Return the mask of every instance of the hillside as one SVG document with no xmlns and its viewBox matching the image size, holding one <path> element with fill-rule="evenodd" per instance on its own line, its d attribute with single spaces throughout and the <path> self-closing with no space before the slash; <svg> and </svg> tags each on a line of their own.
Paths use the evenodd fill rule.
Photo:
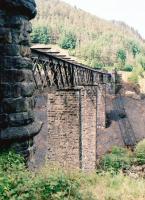
<svg viewBox="0 0 145 200">
<path fill-rule="evenodd" d="M 112 21 L 108 21 L 97 17 L 80 9 L 73 7 L 66 3 L 62 1 L 56 0 L 36 0 L 38 7 L 38 12 L 37 16 L 33 22 L 33 27 L 32 42 L 37 43 L 48 43 L 57 44 L 61 47 L 69 50 L 70 55 L 76 56 L 82 62 L 93 67 L 99 68 L 101 67 L 116 66 L 120 68 L 131 68 L 131 70 L 139 64 L 139 66 L 141 62 L 144 68 L 144 61 L 143 57 L 145 53 L 145 47 L 143 38 L 139 34 L 136 30 L 122 22 Z"/>
</svg>

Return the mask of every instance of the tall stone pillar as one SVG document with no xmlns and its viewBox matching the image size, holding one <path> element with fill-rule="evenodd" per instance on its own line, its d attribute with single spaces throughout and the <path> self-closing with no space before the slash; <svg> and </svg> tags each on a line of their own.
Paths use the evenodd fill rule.
<svg viewBox="0 0 145 200">
<path fill-rule="evenodd" d="M 40 129 L 42 124 L 34 118 L 33 111 L 34 105 L 34 101 L 33 94 L 35 89 L 31 70 L 32 68 L 32 63 L 30 57 L 31 52 L 29 47 L 30 45 L 30 34 L 32 30 L 31 24 L 29 20 L 36 16 L 36 5 L 34 0 L 0 0 L 0 148 L 6 148 L 11 147 L 15 149 L 19 152 L 23 154 L 28 159 L 33 146 L 33 137 L 38 133 Z"/>
<path fill-rule="evenodd" d="M 100 128 L 105 128 L 106 126 L 106 85 L 104 84 L 99 84 L 97 92 L 97 126 L 98 130 Z"/>
<path fill-rule="evenodd" d="M 63 90 L 53 91 L 49 93 L 48 98 L 48 123 L 49 127 L 48 132 L 48 154 L 47 159 L 51 162 L 59 163 L 62 166 L 70 168 L 80 168 L 85 171 L 91 171 L 95 170 L 96 166 L 96 157 L 97 129 L 96 125 L 97 121 L 96 116 L 96 105 L 97 95 L 96 97 L 97 88 L 92 86 L 88 86 L 84 87 L 81 87 Z"/>
</svg>

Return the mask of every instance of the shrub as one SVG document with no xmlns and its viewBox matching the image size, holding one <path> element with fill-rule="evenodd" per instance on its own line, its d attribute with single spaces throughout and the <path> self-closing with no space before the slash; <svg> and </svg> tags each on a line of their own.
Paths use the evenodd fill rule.
<svg viewBox="0 0 145 200">
<path fill-rule="evenodd" d="M 45 26 L 37 26 L 39 27 L 35 27 L 34 26 L 33 31 L 31 35 L 31 41 L 34 43 L 47 44 L 51 43 L 52 33 L 51 34 L 51 29 Z"/>
<path fill-rule="evenodd" d="M 75 49 L 77 40 L 76 35 L 72 32 L 67 32 L 69 33 L 64 33 L 61 37 L 59 42 L 59 46 L 64 49 Z"/>
<path fill-rule="evenodd" d="M 45 171 L 41 172 L 42 171 L 36 173 L 32 172 L 30 172 L 26 169 L 23 158 L 13 152 L 4 152 L 0 154 L 0 200 L 39 200 L 49 200 L 47 199 L 54 200 L 68 200 L 66 199 L 75 200 L 81 200 L 83 199 L 83 195 L 80 191 L 80 184 L 76 177 L 70 176 L 62 170 L 56 170 L 54 167 L 52 171 L 47 167 Z"/>
<path fill-rule="evenodd" d="M 137 56 L 137 60 L 140 65 L 141 65 L 144 70 L 145 70 L 145 59 L 144 55 L 140 54 Z"/>
<path fill-rule="evenodd" d="M 115 173 L 119 172 L 119 170 L 124 168 L 127 169 L 131 166 L 132 161 L 132 157 L 129 151 L 124 148 L 117 147 L 113 147 L 111 153 L 109 153 L 103 156 L 101 160 L 100 161 L 100 166 L 103 170 L 113 172 L 111 173 Z"/>
<path fill-rule="evenodd" d="M 128 78 L 129 82 L 136 84 L 138 83 L 139 77 L 140 76 L 142 76 L 143 71 L 144 71 L 142 67 L 141 66 L 138 66 L 134 67 L 134 68 L 130 77 Z"/>
<path fill-rule="evenodd" d="M 135 59 L 136 55 L 140 53 L 141 52 L 141 48 L 139 43 L 133 40 L 129 40 L 131 41 L 128 41 L 127 48 L 128 46 L 128 51 L 129 49 Z"/>
<path fill-rule="evenodd" d="M 131 72 L 133 70 L 133 66 L 129 65 L 125 65 L 125 67 L 121 70 L 124 71 Z"/>
<path fill-rule="evenodd" d="M 117 56 L 116 54 L 118 61 L 119 59 L 119 63 L 120 61 L 123 66 L 125 65 L 126 57 L 126 51 L 124 49 L 120 49 L 117 51 Z"/>
<path fill-rule="evenodd" d="M 143 140 L 137 144 L 135 149 L 135 153 L 137 164 L 141 164 L 139 165 L 145 164 L 145 139 Z"/>
<path fill-rule="evenodd" d="M 13 171 L 18 170 L 18 171 L 25 168 L 24 159 L 19 155 L 12 151 L 2 151 L 0 154 L 0 170 L 1 172 L 5 172 L 9 171 L 8 172 L 12 170 Z"/>
<path fill-rule="evenodd" d="M 29 172 L 27 170 L 25 166 L 24 160 L 21 156 L 10 151 L 11 152 L 2 152 L 0 155 L 0 199 L 3 200 L 10 200 L 8 199 L 15 200 L 21 200 L 36 199 L 36 189 L 37 188 L 33 187 L 33 174 L 32 174 Z"/>
</svg>

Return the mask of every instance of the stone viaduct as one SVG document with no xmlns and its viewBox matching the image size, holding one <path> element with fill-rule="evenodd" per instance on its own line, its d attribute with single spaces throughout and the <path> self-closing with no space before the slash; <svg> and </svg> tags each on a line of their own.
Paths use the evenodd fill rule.
<svg viewBox="0 0 145 200">
<path fill-rule="evenodd" d="M 23 154 L 25 158 L 35 165 L 37 165 L 47 159 L 52 162 L 57 162 L 63 166 L 76 168 L 80 168 L 84 170 L 91 170 L 95 169 L 97 156 L 96 148 L 97 134 L 97 129 L 105 127 L 105 86 L 110 78 L 108 74 L 102 73 L 65 58 L 57 56 L 40 49 L 34 49 L 30 50 L 30 41 L 29 36 L 32 30 L 30 20 L 36 16 L 36 6 L 34 0 L 0 0 L 0 145 L 1 149 L 10 147 Z"/>
</svg>

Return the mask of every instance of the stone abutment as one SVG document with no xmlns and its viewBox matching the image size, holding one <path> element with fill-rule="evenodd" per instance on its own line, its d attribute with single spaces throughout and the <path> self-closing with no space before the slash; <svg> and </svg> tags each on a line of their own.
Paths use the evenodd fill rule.
<svg viewBox="0 0 145 200">
<path fill-rule="evenodd" d="M 41 127 L 42 123 L 36 120 L 33 112 L 34 104 L 34 100 L 33 95 L 35 87 L 33 80 L 32 71 L 32 63 L 30 57 L 31 53 L 30 48 L 30 34 L 32 30 L 31 22 L 30 24 L 29 20 L 36 16 L 36 6 L 33 0 L 18 0 L 0 0 L 0 146 L 4 148 L 12 147 L 22 154 L 27 158 L 28 158 L 33 148 L 33 138 L 39 131 Z"/>
</svg>

